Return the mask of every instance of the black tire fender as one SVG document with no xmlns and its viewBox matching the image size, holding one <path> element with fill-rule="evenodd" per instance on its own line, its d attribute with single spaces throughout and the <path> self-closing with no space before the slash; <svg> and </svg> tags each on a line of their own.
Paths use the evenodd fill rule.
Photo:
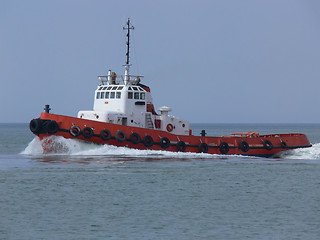
<svg viewBox="0 0 320 240">
<path fill-rule="evenodd" d="M 70 129 L 69 131 L 70 133 L 73 137 L 77 137 L 81 134 L 81 130 L 79 126 L 75 125 L 73 125 Z"/>
<path fill-rule="evenodd" d="M 32 119 L 29 124 L 29 127 L 32 133 L 33 132 L 35 134 L 39 133 L 41 131 L 42 125 L 43 120 L 39 119 Z"/>
<path fill-rule="evenodd" d="M 110 131 L 106 129 L 103 129 L 100 133 L 100 135 L 101 139 L 107 141 L 105 140 L 109 140 L 112 136 Z"/>
<path fill-rule="evenodd" d="M 139 134 L 134 132 L 134 134 L 133 132 L 130 136 L 130 141 L 135 144 L 139 144 L 141 142 L 141 138 Z"/>
<path fill-rule="evenodd" d="M 202 153 L 208 153 L 208 144 L 206 143 L 201 143 L 198 148 L 199 152 Z"/>
<path fill-rule="evenodd" d="M 52 120 L 50 120 L 47 124 L 47 126 L 46 127 L 49 134 L 54 134 L 58 131 L 59 127 L 58 123 L 56 121 Z"/>
<path fill-rule="evenodd" d="M 228 143 L 224 142 L 221 142 L 220 146 L 219 147 L 220 152 L 223 154 L 227 154 L 229 151 L 229 147 Z"/>
<path fill-rule="evenodd" d="M 283 141 L 282 140 L 280 145 L 282 148 L 286 148 L 287 147 L 287 143 Z"/>
<path fill-rule="evenodd" d="M 163 149 L 167 149 L 170 145 L 170 140 L 166 137 L 164 137 L 160 139 L 160 145 Z"/>
<path fill-rule="evenodd" d="M 273 144 L 268 140 L 264 140 L 263 143 L 264 148 L 268 150 L 272 150 L 273 148 Z"/>
<path fill-rule="evenodd" d="M 126 136 L 125 132 L 124 132 L 120 130 L 118 131 L 117 132 L 115 136 L 116 140 L 120 142 L 124 142 L 126 140 Z"/>
<path fill-rule="evenodd" d="M 184 152 L 186 150 L 186 146 L 185 142 L 181 141 L 180 140 L 177 144 L 177 150 L 180 152 Z"/>
<path fill-rule="evenodd" d="M 150 147 L 153 146 L 154 142 L 152 137 L 148 135 L 144 137 L 143 142 L 146 147 Z"/>
<path fill-rule="evenodd" d="M 91 138 L 92 137 L 94 133 L 92 128 L 88 127 L 85 127 L 82 132 L 82 135 L 86 138 Z"/>
<path fill-rule="evenodd" d="M 243 151 L 244 152 L 248 152 L 250 148 L 249 144 L 245 141 L 241 141 L 239 145 L 239 149 Z"/>
</svg>

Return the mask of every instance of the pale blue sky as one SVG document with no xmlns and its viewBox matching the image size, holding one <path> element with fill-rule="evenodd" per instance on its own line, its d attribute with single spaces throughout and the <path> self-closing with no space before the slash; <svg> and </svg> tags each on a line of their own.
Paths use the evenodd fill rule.
<svg viewBox="0 0 320 240">
<path fill-rule="evenodd" d="M 193 0 L 176 1 L 172 0 L 110 1 L 95 0 L 91 1 L 76 0 L 34 1 L 0 0 L 0 71 L 1 77 L 0 100 L 0 122 L 27 122 L 39 116 L 45 104 L 50 104 L 53 113 L 75 116 L 79 110 L 92 110 L 94 91 L 98 82 L 96 76 L 107 73 L 108 68 L 122 75 L 125 58 L 125 33 L 122 28 L 129 16 L 134 26 L 131 56 L 132 73 L 145 76 L 143 83 L 150 86 L 156 108 L 166 105 L 173 108 L 172 115 L 197 123 L 320 123 L 319 105 L 320 101 L 320 1 L 302 0 Z"/>
</svg>

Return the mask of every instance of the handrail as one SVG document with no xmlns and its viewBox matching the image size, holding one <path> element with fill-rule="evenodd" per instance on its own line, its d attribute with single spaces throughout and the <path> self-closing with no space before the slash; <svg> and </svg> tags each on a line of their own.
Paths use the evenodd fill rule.
<svg viewBox="0 0 320 240">
<path fill-rule="evenodd" d="M 111 85 L 118 85 L 122 83 L 124 84 L 125 80 L 125 75 L 117 75 L 113 77 L 109 77 L 108 75 L 104 76 L 98 76 L 98 81 L 104 85 L 110 84 Z M 129 81 L 127 81 L 131 84 L 136 85 L 140 83 L 140 78 L 144 77 L 145 76 L 133 75 L 129 75 Z M 100 83 L 99 85 L 101 85 Z"/>
<path fill-rule="evenodd" d="M 253 137 L 259 137 L 259 133 L 251 131 L 250 131 L 246 133 L 232 133 L 233 136 L 240 135 L 238 136 Z"/>
</svg>

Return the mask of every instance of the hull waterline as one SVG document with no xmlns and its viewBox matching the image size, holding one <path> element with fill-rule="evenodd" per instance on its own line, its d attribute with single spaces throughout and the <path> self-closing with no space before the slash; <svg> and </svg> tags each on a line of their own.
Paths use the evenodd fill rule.
<svg viewBox="0 0 320 240">
<path fill-rule="evenodd" d="M 256 133 L 236 134 L 229 136 L 212 137 L 208 136 L 178 135 L 172 134 L 164 131 L 113 124 L 48 113 L 42 113 L 39 119 L 32 120 L 37 122 L 37 129 L 31 129 L 42 139 L 53 135 L 100 144 L 105 144 L 143 150 L 147 149 L 154 150 L 162 150 L 174 152 L 184 152 L 218 154 L 230 154 L 254 156 L 269 157 L 281 152 L 292 149 L 311 147 L 310 143 L 305 134 L 292 133 L 288 134 L 282 134 L 260 135 Z M 50 150 L 44 146 L 44 152 L 50 152 Z"/>
</svg>

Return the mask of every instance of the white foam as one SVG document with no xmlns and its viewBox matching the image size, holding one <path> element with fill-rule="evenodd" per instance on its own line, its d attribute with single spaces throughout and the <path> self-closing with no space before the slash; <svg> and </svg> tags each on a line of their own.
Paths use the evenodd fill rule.
<svg viewBox="0 0 320 240">
<path fill-rule="evenodd" d="M 313 146 L 309 148 L 302 148 L 290 150 L 282 153 L 280 155 L 281 158 L 290 159 L 320 159 L 320 143 L 315 143 L 317 144 L 313 144 Z"/>
<path fill-rule="evenodd" d="M 92 150 L 97 149 L 102 146 L 96 144 L 83 142 L 71 139 L 67 139 L 60 136 L 51 136 L 49 137 L 44 139 L 40 141 L 41 140 L 37 137 L 36 137 L 30 142 L 26 148 L 21 154 L 32 155 L 40 155 L 44 154 L 43 146 L 45 145 L 46 147 L 49 151 L 47 155 L 62 155 L 75 155 L 80 154 L 81 156 L 81 152 L 84 152 Z"/>
<path fill-rule="evenodd" d="M 216 155 L 201 153 L 193 153 L 173 152 L 157 150 L 145 150 L 131 149 L 124 147 L 119 147 L 108 145 L 100 145 L 92 143 L 85 142 L 73 139 L 66 139 L 60 136 L 52 136 L 40 141 L 39 137 L 35 137 L 21 154 L 29 155 L 33 156 L 44 155 L 59 155 L 82 156 L 116 156 L 139 157 L 143 157 L 184 158 L 220 158 L 226 156 L 220 155 Z M 42 146 L 45 143 L 50 150 L 50 153 L 44 153 Z"/>
<path fill-rule="evenodd" d="M 43 149 L 41 145 L 40 139 L 37 137 L 35 137 L 28 145 L 25 149 L 25 150 L 21 152 L 21 154 L 30 155 L 39 155 L 43 154 Z"/>
</svg>

